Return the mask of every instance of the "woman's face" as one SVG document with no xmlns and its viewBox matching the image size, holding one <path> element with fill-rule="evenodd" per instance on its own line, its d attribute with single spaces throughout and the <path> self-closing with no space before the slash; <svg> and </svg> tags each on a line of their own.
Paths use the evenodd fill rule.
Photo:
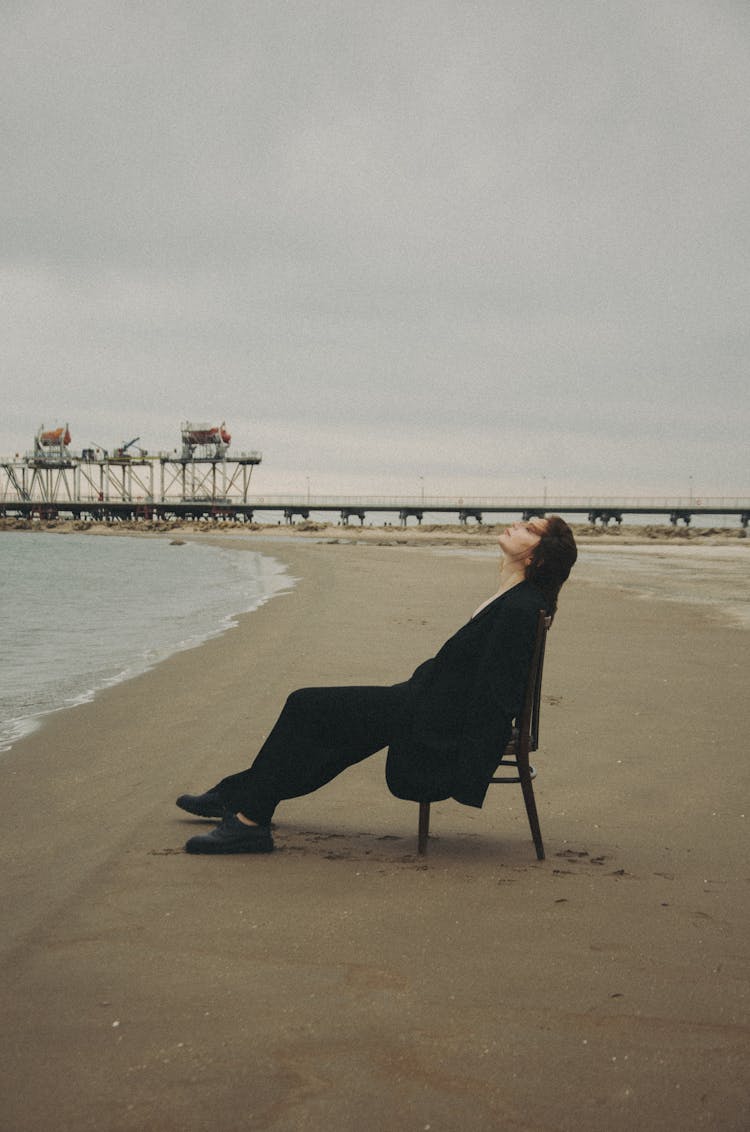
<svg viewBox="0 0 750 1132">
<path fill-rule="evenodd" d="M 498 541 L 505 558 L 512 561 L 526 561 L 533 550 L 538 544 L 547 526 L 547 519 L 536 517 L 526 521 L 518 521 L 507 527 L 500 535 Z"/>
</svg>

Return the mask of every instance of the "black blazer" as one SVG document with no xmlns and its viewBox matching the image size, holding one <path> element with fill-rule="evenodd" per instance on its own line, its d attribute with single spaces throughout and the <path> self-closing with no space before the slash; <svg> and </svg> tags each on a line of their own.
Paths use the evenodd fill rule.
<svg viewBox="0 0 750 1132">
<path fill-rule="evenodd" d="M 492 776 L 511 736 L 513 720 L 520 711 L 533 652 L 539 609 L 546 609 L 545 597 L 530 583 L 525 580 L 491 602 L 444 644 L 435 657 L 419 666 L 408 682 L 408 708 L 389 749 L 385 771 L 388 787 L 395 796 L 414 801 L 436 801 L 451 797 L 464 804 L 481 808 Z"/>
</svg>

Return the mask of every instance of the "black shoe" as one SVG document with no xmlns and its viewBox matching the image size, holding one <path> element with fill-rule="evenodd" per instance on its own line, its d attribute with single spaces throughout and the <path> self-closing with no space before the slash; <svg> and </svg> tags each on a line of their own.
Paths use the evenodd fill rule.
<svg viewBox="0 0 750 1132">
<path fill-rule="evenodd" d="M 202 817 L 220 819 L 234 810 L 217 791 L 208 791 L 200 795 L 182 794 L 176 800 L 176 805 L 188 813 Z"/>
<path fill-rule="evenodd" d="M 269 853 L 273 851 L 274 845 L 269 826 L 249 825 L 242 822 L 232 813 L 224 817 L 221 823 L 209 833 L 192 837 L 186 843 L 185 848 L 188 853 L 216 854 L 221 853 Z"/>
</svg>

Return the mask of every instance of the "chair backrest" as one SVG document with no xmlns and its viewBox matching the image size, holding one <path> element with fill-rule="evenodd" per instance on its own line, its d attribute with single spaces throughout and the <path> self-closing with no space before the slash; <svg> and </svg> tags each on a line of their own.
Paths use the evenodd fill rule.
<svg viewBox="0 0 750 1132">
<path fill-rule="evenodd" d="M 535 772 L 529 763 L 529 752 L 537 750 L 538 741 L 542 678 L 547 633 L 553 619 L 540 609 L 537 624 L 533 652 L 522 707 L 513 730 L 513 735 L 498 763 L 498 767 L 512 767 L 518 772 L 511 776 L 493 776 L 489 781 L 493 783 L 520 783 L 538 859 L 543 860 L 545 855 L 533 791 L 532 780 Z M 418 853 L 425 854 L 429 832 L 430 802 L 419 802 Z"/>
<path fill-rule="evenodd" d="M 538 745 L 542 682 L 547 633 L 551 624 L 552 618 L 546 614 L 544 610 L 539 610 L 534 647 L 522 709 L 517 724 L 519 750 L 524 755 L 537 750 Z"/>
</svg>

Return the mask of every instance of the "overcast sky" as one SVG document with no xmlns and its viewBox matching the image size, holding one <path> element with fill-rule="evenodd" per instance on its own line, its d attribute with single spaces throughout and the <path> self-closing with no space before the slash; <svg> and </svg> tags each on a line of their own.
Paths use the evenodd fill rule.
<svg viewBox="0 0 750 1132">
<path fill-rule="evenodd" d="M 745 495 L 750 492 L 747 446 L 750 277 L 750 7 L 746 0 L 432 0 L 118 0 L 4 0 L 0 9 L 0 76 L 3 109 L 1 456 L 30 449 L 38 425 L 70 424 L 74 449 L 132 439 L 153 451 L 178 445 L 181 420 L 226 422 L 236 449 L 262 449 L 257 491 L 365 492 L 446 495 L 549 493 Z"/>
</svg>

